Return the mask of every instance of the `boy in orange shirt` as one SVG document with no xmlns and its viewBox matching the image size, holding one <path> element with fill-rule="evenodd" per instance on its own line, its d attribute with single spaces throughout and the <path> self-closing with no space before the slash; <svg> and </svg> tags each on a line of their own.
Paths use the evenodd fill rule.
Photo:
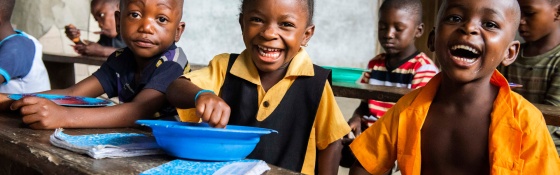
<svg viewBox="0 0 560 175">
<path fill-rule="evenodd" d="M 425 86 L 406 95 L 378 121 L 355 139 L 350 147 L 358 160 L 351 169 L 351 174 L 380 174 L 388 172 L 396 159 L 402 174 L 552 174 L 560 172 L 560 160 L 551 139 L 540 111 L 518 94 L 510 90 L 507 80 L 495 69 L 500 64 L 509 65 L 514 61 L 519 51 L 520 43 L 514 39 L 519 22 L 520 11 L 516 0 L 489 0 L 485 1 L 456 0 L 444 1 L 439 12 L 432 48 L 441 64 L 442 72 L 437 75 Z"/>
</svg>

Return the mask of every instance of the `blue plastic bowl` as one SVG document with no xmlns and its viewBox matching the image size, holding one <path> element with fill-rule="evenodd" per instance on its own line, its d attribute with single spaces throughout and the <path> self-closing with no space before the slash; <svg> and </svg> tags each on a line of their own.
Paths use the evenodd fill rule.
<svg viewBox="0 0 560 175">
<path fill-rule="evenodd" d="M 344 67 L 326 66 L 322 66 L 323 68 L 332 70 L 332 81 L 334 82 L 338 82 L 353 83 L 358 81 L 362 75 L 363 73 L 367 71 L 366 69 L 356 68 Z"/>
<path fill-rule="evenodd" d="M 225 129 L 211 127 L 205 123 L 195 123 L 168 121 L 152 120 L 139 120 L 135 123 L 142 125 L 151 127 L 154 136 L 159 146 L 170 155 L 182 158 L 198 160 L 213 161 L 230 161 L 243 159 L 252 152 L 262 135 L 268 134 L 278 131 L 268 129 L 253 127 L 231 125 L 227 125 Z"/>
</svg>

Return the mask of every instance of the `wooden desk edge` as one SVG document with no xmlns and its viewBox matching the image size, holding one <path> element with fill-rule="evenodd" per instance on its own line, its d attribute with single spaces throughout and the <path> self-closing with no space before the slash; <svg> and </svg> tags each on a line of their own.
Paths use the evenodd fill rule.
<svg viewBox="0 0 560 175">
<path fill-rule="evenodd" d="M 67 54 L 43 52 L 43 61 L 53 62 L 62 63 L 77 63 L 82 64 L 95 65 L 99 66 L 103 64 L 106 60 L 108 58 L 104 57 L 100 57 L 82 56 L 78 56 Z"/>
</svg>

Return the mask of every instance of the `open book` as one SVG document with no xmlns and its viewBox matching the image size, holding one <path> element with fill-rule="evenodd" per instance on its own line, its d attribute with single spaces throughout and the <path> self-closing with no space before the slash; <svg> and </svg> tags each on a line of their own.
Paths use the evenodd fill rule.
<svg viewBox="0 0 560 175">
<path fill-rule="evenodd" d="M 55 146 L 70 150 L 79 153 L 86 154 L 96 159 L 107 158 L 132 157 L 137 156 L 159 154 L 164 153 L 159 147 L 154 137 L 136 133 L 112 133 L 102 134 L 80 135 L 68 135 L 62 132 L 63 128 L 58 128 L 50 137 L 50 142 Z"/>
<path fill-rule="evenodd" d="M 194 161 L 181 159 L 177 159 L 164 164 L 141 173 L 141 175 L 169 175 L 173 174 L 206 175 L 214 174 L 215 175 L 259 175 L 270 169 L 270 168 L 264 161 L 260 160 L 248 159 L 235 161 L 221 162 L 216 162 Z"/>
</svg>

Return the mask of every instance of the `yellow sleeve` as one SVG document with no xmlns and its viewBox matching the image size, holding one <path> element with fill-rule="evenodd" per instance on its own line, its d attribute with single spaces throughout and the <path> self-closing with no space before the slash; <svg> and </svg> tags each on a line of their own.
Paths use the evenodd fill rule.
<svg viewBox="0 0 560 175">
<path fill-rule="evenodd" d="M 367 171 L 372 174 L 381 174 L 389 171 L 392 167 L 397 157 L 396 145 L 398 128 L 398 121 L 400 112 L 395 108 L 398 104 L 389 109 L 385 114 L 385 115 L 359 135 L 352 143 L 350 147 L 356 158 Z"/>
<path fill-rule="evenodd" d="M 521 155 L 520 157 L 523 161 L 521 167 L 523 167 L 521 174 L 538 174 L 547 175 L 558 174 L 560 171 L 560 159 L 554 144 L 546 126 L 544 118 L 539 110 L 533 107 L 532 110 L 525 111 L 526 113 L 520 115 L 532 116 L 534 117 L 519 117 L 527 119 L 526 123 L 529 125 L 527 130 L 523 131 L 523 141 L 521 148 Z M 535 114 L 540 114 L 538 119 Z"/>
<path fill-rule="evenodd" d="M 209 62 L 208 66 L 198 70 L 187 73 L 181 76 L 191 80 L 190 81 L 194 84 L 203 89 L 213 90 L 219 96 L 220 89 L 224 82 L 228 63 L 230 54 L 225 53 L 216 56 Z M 177 109 L 181 121 L 186 122 L 199 122 L 200 118 L 196 116 L 196 112 L 194 108 L 189 109 Z"/>
<path fill-rule="evenodd" d="M 319 105 L 314 123 L 316 141 L 318 149 L 321 150 L 325 149 L 329 144 L 340 139 L 351 131 L 351 130 L 344 118 L 342 113 L 336 102 L 330 83 L 326 82 Z"/>
</svg>

